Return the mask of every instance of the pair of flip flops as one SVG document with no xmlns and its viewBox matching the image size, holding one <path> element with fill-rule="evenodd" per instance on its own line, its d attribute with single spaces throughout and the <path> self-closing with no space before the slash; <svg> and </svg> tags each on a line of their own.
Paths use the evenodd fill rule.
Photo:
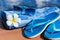
<svg viewBox="0 0 60 40">
<path fill-rule="evenodd" d="M 46 11 L 42 12 L 48 15 L 43 15 L 45 16 L 41 19 L 42 18 L 37 18 L 33 20 L 32 19 L 32 23 L 31 21 L 24 30 L 25 31 L 23 31 L 25 36 L 29 38 L 33 38 L 38 36 L 39 35 L 44 32 L 44 29 L 45 31 L 47 27 L 51 24 L 58 20 L 59 18 L 60 17 L 58 12 L 60 11 L 59 8 L 55 7 L 50 7 L 50 9 L 49 7 Z"/>
</svg>

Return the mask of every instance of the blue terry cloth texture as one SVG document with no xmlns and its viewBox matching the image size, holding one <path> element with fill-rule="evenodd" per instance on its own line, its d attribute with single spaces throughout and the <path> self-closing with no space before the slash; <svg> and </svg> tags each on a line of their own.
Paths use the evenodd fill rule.
<svg viewBox="0 0 60 40">
<path fill-rule="evenodd" d="M 21 12 L 19 11 L 3 11 L 1 15 L 2 19 L 1 17 L 3 23 L 5 26 L 5 28 L 10 29 L 19 28 L 24 26 L 30 22 L 32 20 L 32 16 L 27 15 L 23 14 L 25 15 L 21 14 Z M 13 19 L 14 17 L 13 18 L 14 14 L 17 14 L 19 16 L 17 17 L 21 19 L 21 23 L 17 23 L 20 25 L 18 27 L 14 27 L 11 23 L 11 26 L 8 26 L 6 22 L 8 21 L 10 17 L 9 17 L 11 14 Z M 14 19 L 17 21 L 20 21 L 18 20 Z M 16 16 L 15 15 L 15 17 L 16 17 Z M 8 18 L 8 19 L 7 20 L 7 18 Z"/>
</svg>

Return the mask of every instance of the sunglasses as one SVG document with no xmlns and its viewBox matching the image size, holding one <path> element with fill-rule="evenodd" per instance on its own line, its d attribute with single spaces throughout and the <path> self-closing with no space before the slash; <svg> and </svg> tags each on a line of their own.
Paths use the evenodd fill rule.
<svg viewBox="0 0 60 40">
<path fill-rule="evenodd" d="M 14 10 L 21 11 L 23 13 L 21 14 L 29 15 L 30 15 L 30 16 L 35 14 L 35 8 L 30 8 L 26 6 L 14 6 Z"/>
</svg>

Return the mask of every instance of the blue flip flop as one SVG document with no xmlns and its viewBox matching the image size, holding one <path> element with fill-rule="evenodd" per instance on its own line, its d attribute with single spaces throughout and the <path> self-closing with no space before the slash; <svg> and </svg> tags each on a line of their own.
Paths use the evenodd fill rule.
<svg viewBox="0 0 60 40">
<path fill-rule="evenodd" d="M 54 12 L 52 13 L 51 13 L 48 15 L 44 17 L 46 18 L 42 19 L 36 19 L 34 20 L 29 24 L 27 26 L 24 30 L 24 35 L 29 38 L 33 38 L 39 35 L 46 29 L 48 25 L 54 22 L 60 18 L 58 17 L 60 17 L 58 13 Z"/>
<path fill-rule="evenodd" d="M 18 11 L 3 11 L 1 15 L 2 23 L 3 23 L 5 28 L 9 29 L 20 28 L 24 26 L 29 23 L 32 19 L 32 16 L 24 15 L 20 13 L 22 12 Z"/>
<path fill-rule="evenodd" d="M 60 20 L 57 20 L 57 21 L 49 25 L 47 29 L 45 30 L 44 35 L 46 37 L 50 39 L 59 38 L 60 38 Z"/>
</svg>

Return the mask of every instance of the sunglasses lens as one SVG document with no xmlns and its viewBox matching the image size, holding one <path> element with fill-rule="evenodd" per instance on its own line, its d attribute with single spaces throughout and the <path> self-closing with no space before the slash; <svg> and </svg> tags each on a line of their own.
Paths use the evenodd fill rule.
<svg viewBox="0 0 60 40">
<path fill-rule="evenodd" d="M 18 7 L 19 6 L 14 6 L 14 10 L 18 10 L 22 11 L 22 8 Z"/>
<path fill-rule="evenodd" d="M 25 10 L 26 14 L 31 16 L 35 14 L 35 9 L 27 9 Z"/>
</svg>

